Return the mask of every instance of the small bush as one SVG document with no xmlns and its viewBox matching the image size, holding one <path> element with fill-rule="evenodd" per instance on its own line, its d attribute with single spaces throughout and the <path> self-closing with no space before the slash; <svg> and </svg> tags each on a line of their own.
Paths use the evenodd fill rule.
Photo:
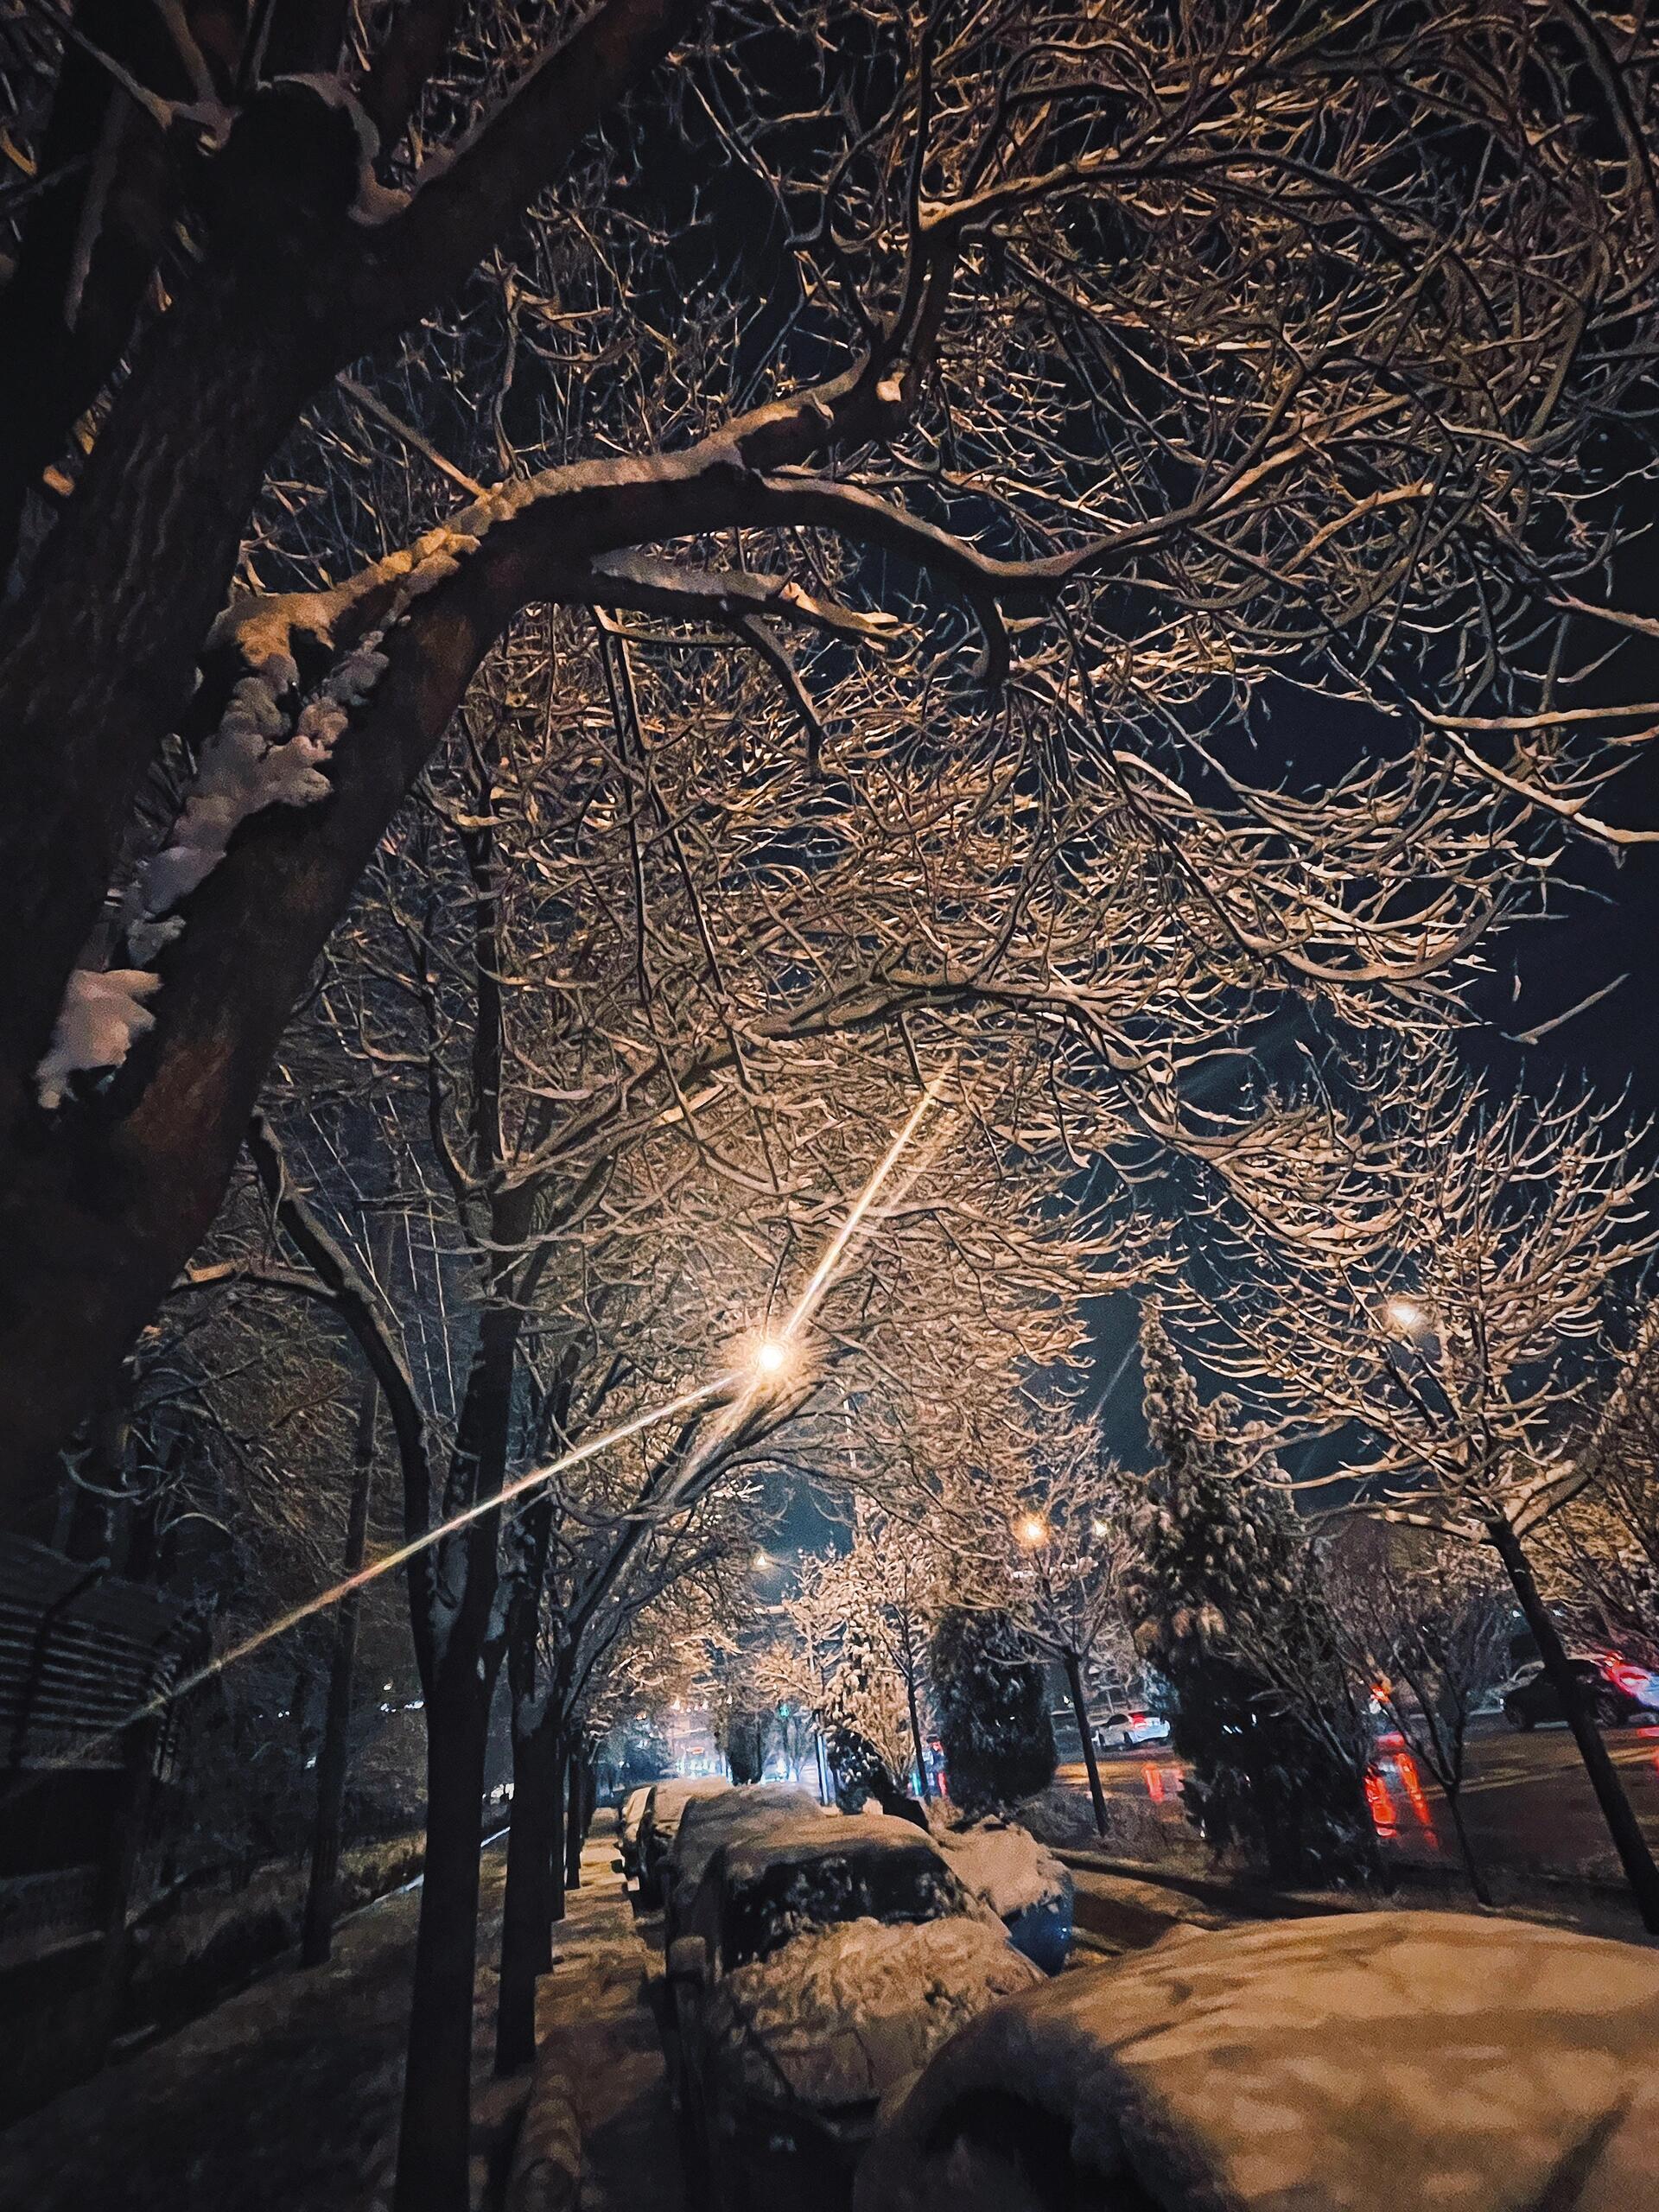
<svg viewBox="0 0 1659 2212">
<path fill-rule="evenodd" d="M 1020 1802 L 1014 1816 L 1040 1840 L 1053 1847 L 1072 1850 L 1096 1850 L 1109 1856 L 1154 1862 L 1170 1858 L 1176 1840 L 1154 1805 L 1140 1798 L 1109 1796 L 1107 1802 L 1107 1831 L 1103 1836 L 1097 1831 L 1090 1799 L 1083 1792 L 1062 1787 L 1052 1787 Z"/>
</svg>

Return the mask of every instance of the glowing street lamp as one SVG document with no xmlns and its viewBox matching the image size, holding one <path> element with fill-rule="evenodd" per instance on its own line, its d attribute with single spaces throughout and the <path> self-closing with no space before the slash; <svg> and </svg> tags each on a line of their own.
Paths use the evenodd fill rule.
<svg viewBox="0 0 1659 2212">
<path fill-rule="evenodd" d="M 784 1372 L 790 1361 L 790 1350 L 783 1341 L 775 1338 L 767 1338 L 761 1340 L 752 1354 L 751 1363 L 757 1375 L 767 1379 L 775 1379 Z"/>
<path fill-rule="evenodd" d="M 1415 1337 L 1425 1332 L 1428 1325 L 1428 1316 L 1422 1306 L 1410 1297 L 1396 1294 L 1389 1296 L 1384 1303 L 1384 1318 L 1391 1327 L 1408 1337 Z"/>
<path fill-rule="evenodd" d="M 1050 1532 L 1046 1520 L 1039 1514 L 1032 1513 L 1021 1516 L 1014 1524 L 1015 1539 L 1028 1550 L 1039 1548 L 1047 1541 Z"/>
</svg>

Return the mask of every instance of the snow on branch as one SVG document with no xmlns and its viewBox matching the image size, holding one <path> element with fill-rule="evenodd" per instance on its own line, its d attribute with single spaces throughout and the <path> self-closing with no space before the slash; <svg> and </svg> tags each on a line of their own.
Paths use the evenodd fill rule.
<svg viewBox="0 0 1659 2212">
<path fill-rule="evenodd" d="M 124 1064 L 133 1043 L 153 1027 L 156 1017 L 147 1003 L 161 987 L 161 976 L 147 964 L 183 932 L 180 906 L 219 865 L 241 825 L 273 806 L 303 808 L 322 803 L 333 791 L 326 768 L 355 710 L 369 702 L 387 665 L 384 639 L 416 600 L 453 575 L 480 541 L 469 533 L 438 529 L 397 559 L 385 622 L 356 639 L 296 709 L 283 702 L 300 688 L 299 669 L 291 647 L 301 630 L 328 639 L 327 612 L 304 600 L 286 600 L 241 613 L 229 631 L 251 671 L 232 685 L 229 704 L 200 753 L 197 771 L 167 839 L 135 872 L 119 905 L 121 934 L 134 965 L 105 970 L 73 970 L 50 1047 L 35 1071 L 37 1096 L 48 1112 L 62 1105 L 77 1075 L 111 1072 Z M 372 601 L 360 592 L 343 603 L 359 613 Z"/>
<path fill-rule="evenodd" d="M 118 1066 L 134 1041 L 153 1027 L 156 1017 L 145 1003 L 159 987 L 160 976 L 143 970 L 124 968 L 105 971 L 77 970 L 71 973 L 50 1046 L 35 1072 L 40 1103 L 50 1111 L 62 1103 L 73 1077 L 81 1071 Z"/>
</svg>

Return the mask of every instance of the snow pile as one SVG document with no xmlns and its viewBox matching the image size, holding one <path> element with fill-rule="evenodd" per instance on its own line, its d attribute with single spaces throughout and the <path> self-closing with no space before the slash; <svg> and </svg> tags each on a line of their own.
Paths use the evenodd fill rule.
<svg viewBox="0 0 1659 2212">
<path fill-rule="evenodd" d="M 1069 1895 L 1071 1878 L 1060 1861 L 1024 1827 L 991 1817 L 962 1828 L 937 1830 L 933 1838 L 964 1887 L 984 1901 L 1004 1921 Z"/>
<path fill-rule="evenodd" d="M 301 628 L 328 644 L 327 622 L 317 627 L 318 601 L 280 596 L 226 611 L 209 638 L 210 647 L 235 642 L 250 672 L 235 683 L 225 714 L 202 748 L 196 774 L 166 842 L 138 868 L 119 905 L 121 928 L 132 960 L 147 963 L 181 932 L 183 919 L 174 911 L 224 860 L 235 831 L 247 820 L 273 806 L 306 807 L 327 799 L 333 787 L 324 771 L 355 709 L 369 701 L 389 662 L 381 646 L 387 632 L 405 619 L 413 602 L 452 575 L 480 540 L 467 531 L 439 527 L 375 569 L 376 583 L 394 588 L 385 620 L 345 653 L 290 718 L 282 701 L 299 687 L 299 671 L 290 646 Z M 73 971 L 50 1047 L 35 1071 L 37 1095 L 48 1111 L 62 1104 L 73 1075 L 118 1068 L 135 1039 L 154 1026 L 155 1016 L 143 1003 L 159 988 L 160 976 L 143 965 L 105 971 Z"/>
<path fill-rule="evenodd" d="M 197 774 L 167 845 L 140 868 L 123 909 L 134 953 L 140 953 L 140 938 L 201 883 L 225 856 L 233 833 L 245 820 L 271 806 L 304 807 L 327 798 L 332 788 L 322 770 L 347 725 L 350 709 L 366 702 L 388 662 L 372 637 L 334 669 L 296 716 L 291 733 L 278 699 L 278 688 L 296 680 L 291 659 L 238 682 L 229 707 L 203 751 Z"/>
<path fill-rule="evenodd" d="M 104 971 L 72 971 L 50 1046 L 35 1072 L 40 1103 L 49 1110 L 61 1104 L 71 1077 L 80 1070 L 119 1065 L 134 1041 L 154 1027 L 155 1016 L 143 1003 L 159 986 L 159 976 L 140 969 L 124 969 Z"/>
<path fill-rule="evenodd" d="M 976 1918 L 954 1915 L 934 1922 L 893 1926 L 866 1918 L 793 1939 L 767 1960 L 736 1968 L 721 1981 L 711 1996 L 709 2024 L 718 2064 L 733 2071 L 742 2091 L 770 2102 L 787 2096 L 824 2109 L 869 2102 L 915 2070 L 966 2024 L 1001 1998 L 1029 1988 L 1042 1979 L 1037 1969 L 1010 1948 L 1001 1931 Z"/>
</svg>

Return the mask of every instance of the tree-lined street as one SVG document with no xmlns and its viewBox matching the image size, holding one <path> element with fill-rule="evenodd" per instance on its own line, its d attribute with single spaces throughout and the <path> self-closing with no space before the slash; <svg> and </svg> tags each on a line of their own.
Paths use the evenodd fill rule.
<svg viewBox="0 0 1659 2212">
<path fill-rule="evenodd" d="M 1390 2128 L 1425 2199 L 1491 2212 L 1511 2169 L 1552 2203 L 1645 2158 L 1659 1938 L 1659 1047 L 1649 1033 L 1659 728 L 1659 43 L 1645 15 L 1549 0 L 0 0 L 0 2164 L 16 2152 L 26 2200 L 569 2212 L 575 2166 L 634 2212 L 920 2212 L 1116 2201 L 1370 2206 Z M 1364 2025 L 1421 1987 L 1430 2051 L 1471 1980 L 1522 1991 L 1496 2026 L 1516 2075 L 1555 2084 L 1510 2119 L 1431 2099 Z M 1194 1967 L 1071 1979 L 1113 1883 L 1123 1926 L 1204 1938 Z M 1252 1979 L 1308 1989 L 1329 2095 L 1286 2016 L 1241 2056 L 1215 2026 Z M 1537 1886 L 1621 1948 L 1520 1925 Z M 1129 1707 L 1167 1719 L 1166 1746 L 1111 1750 Z"/>
</svg>

